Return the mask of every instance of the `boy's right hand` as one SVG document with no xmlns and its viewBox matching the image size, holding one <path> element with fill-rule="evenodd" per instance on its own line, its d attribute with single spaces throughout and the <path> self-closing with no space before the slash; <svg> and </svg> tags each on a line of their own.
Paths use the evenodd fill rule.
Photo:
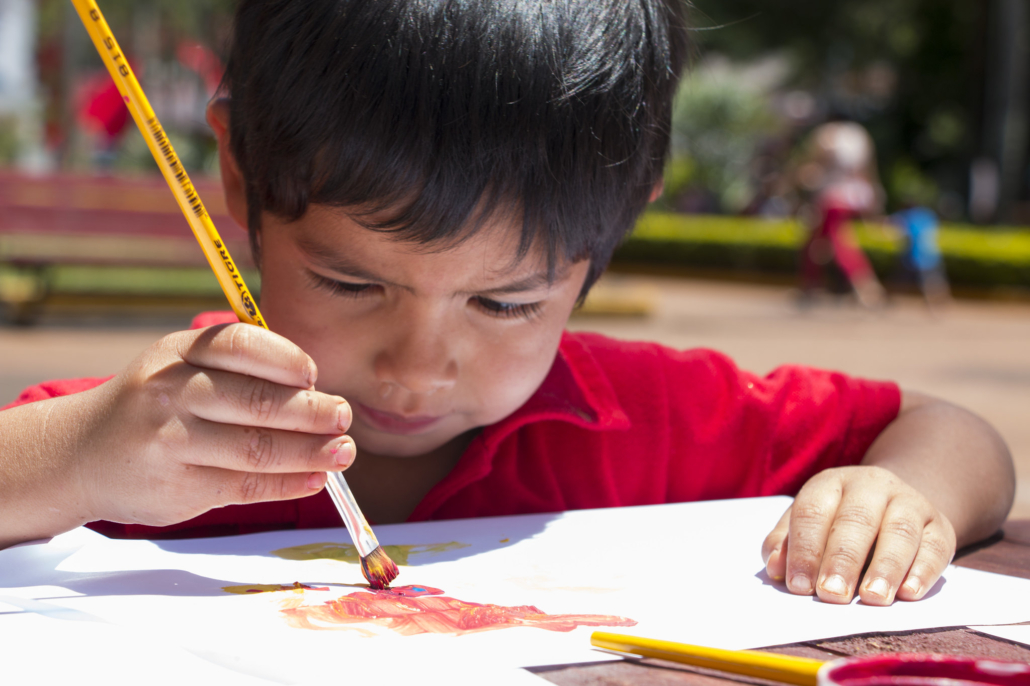
<svg viewBox="0 0 1030 686">
<path fill-rule="evenodd" d="M 159 526 L 185 521 L 215 507 L 269 500 L 284 500 L 315 494 L 325 485 L 327 471 L 340 471 L 350 465 L 355 455 L 354 441 L 344 434 L 351 422 L 351 409 L 344 399 L 313 390 L 317 372 L 314 362 L 300 348 L 281 336 L 250 324 L 231 324 L 169 335 L 157 342 L 114 379 L 100 387 L 80 444 L 77 475 L 91 518 Z"/>
</svg>

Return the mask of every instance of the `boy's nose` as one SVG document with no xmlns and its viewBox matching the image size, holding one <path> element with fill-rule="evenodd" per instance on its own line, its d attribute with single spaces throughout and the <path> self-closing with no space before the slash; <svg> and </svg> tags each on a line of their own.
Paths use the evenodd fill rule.
<svg viewBox="0 0 1030 686">
<path fill-rule="evenodd" d="M 394 386 L 402 388 L 411 394 L 426 395 L 452 388 L 456 382 L 458 374 L 458 364 L 443 334 L 428 335 L 411 327 L 393 345 L 379 352 L 373 367 L 377 380 L 388 388 Z"/>
</svg>

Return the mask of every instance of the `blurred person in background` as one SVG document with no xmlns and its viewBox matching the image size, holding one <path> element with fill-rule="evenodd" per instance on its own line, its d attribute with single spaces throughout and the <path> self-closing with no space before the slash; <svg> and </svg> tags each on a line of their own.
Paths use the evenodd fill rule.
<svg viewBox="0 0 1030 686">
<path fill-rule="evenodd" d="M 874 145 L 868 133 L 861 125 L 851 122 L 834 122 L 819 126 L 809 135 L 796 175 L 797 185 L 807 201 L 801 212 L 810 230 L 809 238 L 803 246 L 800 263 L 803 303 L 810 301 L 816 289 L 821 286 L 825 269 L 833 263 L 840 270 L 862 306 L 873 308 L 884 304 L 885 293 L 868 260 L 857 243 L 851 221 L 857 218 L 873 218 L 881 215 L 884 195 L 876 170 Z"/>
<path fill-rule="evenodd" d="M 929 208 L 914 206 L 898 212 L 890 216 L 890 222 L 900 233 L 904 243 L 899 266 L 900 276 L 904 281 L 915 280 L 921 291 L 928 306 L 932 311 L 946 304 L 950 299 L 950 291 L 938 240 L 939 223 L 936 214 Z"/>
<path fill-rule="evenodd" d="M 106 72 L 98 72 L 79 84 L 77 91 L 77 117 L 79 128 L 90 135 L 90 161 L 95 168 L 102 171 L 110 171 L 115 164 L 118 145 L 129 123 L 129 113 L 115 84 Z"/>
</svg>

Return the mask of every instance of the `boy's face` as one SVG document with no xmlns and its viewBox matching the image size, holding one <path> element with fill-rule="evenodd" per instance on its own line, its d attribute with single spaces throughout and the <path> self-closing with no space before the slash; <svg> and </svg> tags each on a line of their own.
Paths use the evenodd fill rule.
<svg viewBox="0 0 1030 686">
<path fill-rule="evenodd" d="M 318 389 L 346 397 L 355 412 L 350 432 L 361 451 L 400 457 L 423 455 L 473 428 L 496 422 L 520 407 L 540 385 L 553 362 L 561 334 L 586 278 L 588 261 L 560 265 L 554 282 L 548 283 L 546 260 L 538 249 L 519 260 L 515 259 L 518 226 L 500 221 L 488 226 L 462 244 L 452 247 L 415 245 L 360 226 L 341 209 L 317 205 L 295 222 L 285 223 L 270 215 L 263 217 L 261 307 L 271 329 L 295 342 L 315 360 L 318 368 Z"/>
</svg>

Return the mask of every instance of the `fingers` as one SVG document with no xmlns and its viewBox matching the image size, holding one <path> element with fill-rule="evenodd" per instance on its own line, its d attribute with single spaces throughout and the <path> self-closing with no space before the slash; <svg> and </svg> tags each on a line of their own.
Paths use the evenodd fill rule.
<svg viewBox="0 0 1030 686">
<path fill-rule="evenodd" d="M 222 371 L 185 368 L 183 373 L 190 375 L 183 392 L 183 399 L 194 416 L 214 422 L 275 429 L 316 434 L 341 434 L 349 428 L 352 416 L 351 408 L 343 398 L 329 395 L 313 390 L 281 385 L 265 379 Z"/>
<path fill-rule="evenodd" d="M 767 536 L 763 543 L 762 550 L 762 555 L 766 565 L 767 576 L 774 581 L 779 581 L 785 579 L 787 554 L 786 548 L 792 507 L 788 507 L 774 528 Z"/>
<path fill-rule="evenodd" d="M 827 539 L 819 570 L 816 592 L 821 600 L 832 603 L 849 603 L 858 585 L 862 570 L 881 529 L 881 525 L 889 500 L 889 494 L 883 489 L 850 489 L 845 487 Z M 908 520 L 896 516 L 891 520 L 894 527 L 901 527 L 903 522 Z M 891 543 L 899 543 L 895 538 Z"/>
<path fill-rule="evenodd" d="M 289 500 L 312 495 L 322 489 L 326 482 L 326 474 L 322 472 L 284 473 L 269 474 L 249 472 L 241 472 L 207 467 L 204 476 L 205 487 L 195 497 L 203 497 L 209 502 L 219 502 L 223 505 L 244 504 L 267 501 Z"/>
<path fill-rule="evenodd" d="M 943 515 L 938 514 L 925 528 L 919 549 L 903 584 L 896 594 L 897 599 L 908 601 L 920 600 L 932 588 L 953 558 L 956 550 L 956 536 L 952 526 Z"/>
<path fill-rule="evenodd" d="M 190 450 L 189 463 L 200 466 L 243 472 L 274 473 L 291 473 L 337 471 L 348 468 L 353 461 L 356 453 L 354 441 L 348 436 L 331 436 L 261 428 L 236 426 L 199 420 L 190 424 L 188 446 L 204 445 L 205 450 Z"/>
<path fill-rule="evenodd" d="M 147 497 L 126 510 L 114 510 L 112 521 L 158 526 L 166 526 L 188 520 L 212 509 L 229 505 L 294 499 L 317 494 L 325 485 L 328 476 L 323 471 L 305 471 L 297 473 L 265 473 L 237 471 L 213 467 L 187 465 L 186 470 L 181 467 L 175 473 L 152 479 Z"/>
<path fill-rule="evenodd" d="M 815 591 L 815 581 L 818 577 L 820 565 L 832 525 L 841 499 L 842 491 L 840 481 L 831 474 L 824 472 L 810 480 L 796 498 L 791 510 L 787 543 L 785 576 L 788 590 L 795 594 L 810 595 Z"/>
<path fill-rule="evenodd" d="M 888 605 L 892 603 L 897 592 L 913 563 L 924 539 L 924 530 L 933 515 L 930 507 L 922 508 L 910 498 L 903 497 L 894 499 L 887 505 L 873 556 L 859 592 L 864 603 L 875 605 Z"/>
<path fill-rule="evenodd" d="M 198 332 L 188 332 L 175 339 L 181 357 L 191 365 L 207 369 L 215 369 L 263 379 L 279 384 L 299 388 L 313 388 L 317 375 L 317 368 L 309 356 L 287 339 L 272 332 L 253 325 L 239 323 L 211 327 Z"/>
<path fill-rule="evenodd" d="M 816 593 L 820 600 L 831 603 L 849 603 L 857 591 L 864 604 L 889 605 L 896 599 L 915 600 L 924 597 L 946 568 L 955 553 L 955 534 L 950 522 L 922 495 L 885 470 L 873 466 L 826 471 L 813 478 L 800 492 L 786 515 L 789 531 L 783 540 L 783 517 L 766 539 L 763 549 L 769 577 L 778 578 L 781 567 L 790 592 L 802 594 Z M 864 579 L 861 573 L 868 559 L 869 564 Z"/>
</svg>

